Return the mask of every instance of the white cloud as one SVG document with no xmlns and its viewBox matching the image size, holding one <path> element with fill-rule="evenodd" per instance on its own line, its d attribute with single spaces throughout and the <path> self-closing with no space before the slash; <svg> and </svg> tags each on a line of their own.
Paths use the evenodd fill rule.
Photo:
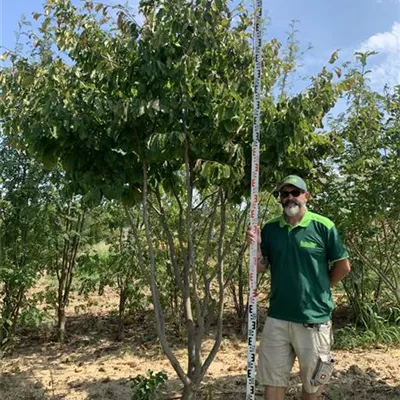
<svg viewBox="0 0 400 400">
<path fill-rule="evenodd" d="M 391 3 L 400 4 L 400 0 L 377 0 L 375 1 L 379 4 L 387 3 Z"/>
<path fill-rule="evenodd" d="M 373 50 L 384 53 L 395 53 L 400 52 L 400 22 L 395 22 L 392 27 L 392 30 L 389 32 L 378 33 L 372 36 L 363 43 L 361 47 L 369 50 Z"/>
<path fill-rule="evenodd" d="M 381 56 L 380 61 L 371 67 L 372 72 L 370 76 L 371 81 L 374 86 L 382 88 L 386 84 L 392 86 L 400 84 L 400 22 L 395 22 L 390 31 L 377 33 L 368 38 L 361 46 L 360 51 L 377 51 Z"/>
</svg>

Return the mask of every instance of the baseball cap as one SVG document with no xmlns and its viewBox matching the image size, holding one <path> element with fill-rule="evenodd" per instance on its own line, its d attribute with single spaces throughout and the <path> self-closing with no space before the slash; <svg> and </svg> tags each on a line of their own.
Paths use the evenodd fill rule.
<svg viewBox="0 0 400 400">
<path fill-rule="evenodd" d="M 283 181 L 277 186 L 277 191 L 280 191 L 284 186 L 289 185 L 295 186 L 297 188 L 305 192 L 307 192 L 307 187 L 305 182 L 303 179 L 296 175 L 290 175 L 283 179 Z"/>
</svg>

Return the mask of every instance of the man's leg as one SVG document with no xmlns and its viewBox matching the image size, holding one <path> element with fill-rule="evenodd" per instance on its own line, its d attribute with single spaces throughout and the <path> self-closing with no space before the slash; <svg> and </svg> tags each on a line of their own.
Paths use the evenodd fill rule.
<svg viewBox="0 0 400 400">
<path fill-rule="evenodd" d="M 303 388 L 303 392 L 302 399 L 305 400 L 323 400 L 323 390 L 324 386 L 319 386 L 317 392 L 312 394 L 308 393 L 305 392 Z"/>
<path fill-rule="evenodd" d="M 284 400 L 286 389 L 288 385 L 290 376 L 290 372 L 293 366 L 295 357 L 294 351 L 289 339 L 289 322 L 267 317 L 261 339 L 258 355 L 258 359 L 257 380 L 259 384 L 265 387 L 265 397 L 269 400 Z"/>
<path fill-rule="evenodd" d="M 266 386 L 264 389 L 264 396 L 266 400 L 285 400 L 286 387 L 278 387 Z"/>
<path fill-rule="evenodd" d="M 323 394 L 324 384 L 328 382 L 333 368 L 333 360 L 331 361 L 330 351 L 332 343 L 332 328 L 331 323 L 323 324 L 318 328 L 307 328 L 300 324 L 293 324 L 292 334 L 293 333 L 292 341 L 295 352 L 298 357 L 300 368 L 300 375 L 303 385 L 303 400 L 321 400 L 324 398 Z"/>
</svg>

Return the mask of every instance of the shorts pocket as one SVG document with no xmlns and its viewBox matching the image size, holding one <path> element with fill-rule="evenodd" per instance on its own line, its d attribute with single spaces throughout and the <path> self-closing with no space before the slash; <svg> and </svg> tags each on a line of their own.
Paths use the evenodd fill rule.
<svg viewBox="0 0 400 400">
<path fill-rule="evenodd" d="M 324 385 L 328 383 L 331 377 L 332 373 L 334 369 L 335 362 L 330 354 L 321 354 L 318 359 L 315 369 L 310 382 L 312 386 L 317 386 Z"/>
<path fill-rule="evenodd" d="M 331 323 L 326 323 L 328 324 L 321 324 L 318 329 L 314 329 L 314 338 L 315 346 L 319 354 L 329 354 L 332 346 L 333 340 L 332 331 L 332 327 Z"/>
</svg>

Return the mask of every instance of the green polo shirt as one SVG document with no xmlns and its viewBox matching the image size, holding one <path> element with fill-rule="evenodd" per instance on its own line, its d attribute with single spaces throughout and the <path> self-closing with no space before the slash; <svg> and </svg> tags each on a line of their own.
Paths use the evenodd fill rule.
<svg viewBox="0 0 400 400">
<path fill-rule="evenodd" d="M 261 248 L 263 256 L 268 258 L 271 271 L 271 295 L 268 315 L 274 318 L 300 323 L 322 323 L 330 320 L 334 305 L 331 294 L 329 272 L 331 263 L 348 258 L 348 254 L 343 245 L 337 230 L 333 222 L 327 218 L 307 210 L 299 224 L 293 227 L 286 222 L 283 213 L 280 217 L 270 220 L 263 228 L 261 234 Z"/>
</svg>

